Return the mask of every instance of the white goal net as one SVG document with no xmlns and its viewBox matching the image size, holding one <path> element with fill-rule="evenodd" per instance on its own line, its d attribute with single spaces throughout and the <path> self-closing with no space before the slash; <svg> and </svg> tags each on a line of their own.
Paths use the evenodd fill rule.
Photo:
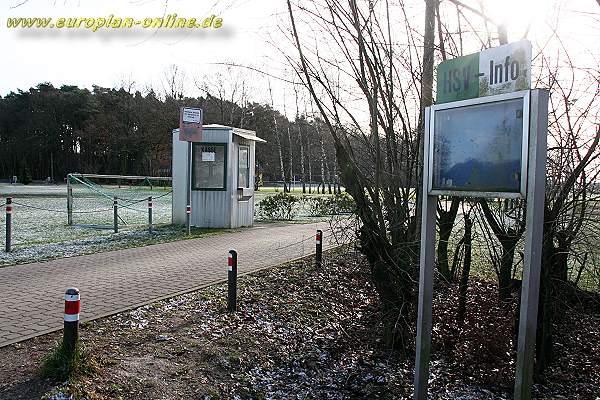
<svg viewBox="0 0 600 400">
<path fill-rule="evenodd" d="M 68 174 L 67 199 L 68 224 L 78 226 L 100 229 L 114 229 L 114 210 L 113 206 L 115 201 L 117 205 L 117 221 L 120 229 L 134 228 L 149 225 L 149 202 L 151 198 L 152 208 L 152 221 L 155 226 L 171 224 L 172 194 L 170 177 L 157 177 L 81 174 Z"/>
</svg>

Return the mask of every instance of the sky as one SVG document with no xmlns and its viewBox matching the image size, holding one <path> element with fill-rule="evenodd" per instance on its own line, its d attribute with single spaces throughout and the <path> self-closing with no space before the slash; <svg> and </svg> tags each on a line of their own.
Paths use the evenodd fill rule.
<svg viewBox="0 0 600 400">
<path fill-rule="evenodd" d="M 78 0 L 4 0 L 0 6 L 0 41 L 3 55 L 0 59 L 0 69 L 3 77 L 0 81 L 0 96 L 19 89 L 24 90 L 41 82 L 50 82 L 56 85 L 69 84 L 90 88 L 93 84 L 109 87 L 119 86 L 121 82 L 135 82 L 135 86 L 140 89 L 151 86 L 158 91 L 162 90 L 165 71 L 172 65 L 177 65 L 187 74 L 186 94 L 197 95 L 196 83 L 205 75 L 213 73 L 217 68 L 213 63 L 232 61 L 261 68 L 276 53 L 270 42 L 276 29 L 275 21 L 285 2 L 278 0 L 123 0 L 116 1 Z M 223 19 L 223 28 L 208 30 L 166 30 L 162 29 L 112 30 L 100 29 L 96 32 L 86 29 L 7 29 L 7 19 L 19 17 L 53 17 L 55 21 L 61 17 L 106 17 L 110 15 L 143 19 L 159 17 L 175 13 L 180 17 L 203 19 L 213 14 Z"/>
<path fill-rule="evenodd" d="M 251 67 L 277 77 L 291 77 L 290 72 L 283 69 L 286 62 L 278 48 L 287 46 L 280 28 L 288 23 L 286 0 L 3 0 L 0 5 L 0 42 L 2 46 L 0 96 L 19 89 L 25 90 L 42 82 L 49 82 L 57 86 L 67 84 L 90 88 L 95 84 L 107 87 L 118 87 L 124 83 L 134 83 L 133 87 L 143 92 L 150 87 L 160 93 L 164 91 L 165 71 L 175 64 L 186 74 L 184 95 L 196 96 L 202 94 L 198 88 L 218 72 L 228 74 L 224 67 L 215 63 L 233 62 Z M 552 23 L 557 22 L 562 28 L 562 42 L 576 60 L 586 59 L 586 64 L 598 65 L 599 15 L 596 0 L 482 0 L 486 15 L 496 21 L 507 21 L 510 41 L 521 39 L 531 22 L 528 36 L 534 43 L 534 49 L 543 47 L 549 55 L 560 42 L 552 39 Z M 173 13 L 181 17 L 202 19 L 213 14 L 223 19 L 223 28 L 216 30 L 165 30 L 147 29 L 119 30 L 101 29 L 96 32 L 86 29 L 7 29 L 7 19 L 21 17 L 107 17 L 111 15 L 138 19 L 160 17 Z M 272 82 L 276 107 L 290 115 L 294 112 L 294 101 L 289 99 L 292 89 L 276 79 L 246 70 L 250 75 L 249 83 L 253 88 L 252 101 L 271 102 L 267 84 Z M 408 0 L 411 21 L 418 25 L 423 17 L 423 0 Z M 480 48 L 474 43 L 464 53 L 478 52 Z M 479 1 L 463 0 L 467 4 L 478 8 Z M 466 17 L 477 18 L 465 10 Z M 232 84 L 232 79 L 224 79 L 225 84 Z"/>
</svg>

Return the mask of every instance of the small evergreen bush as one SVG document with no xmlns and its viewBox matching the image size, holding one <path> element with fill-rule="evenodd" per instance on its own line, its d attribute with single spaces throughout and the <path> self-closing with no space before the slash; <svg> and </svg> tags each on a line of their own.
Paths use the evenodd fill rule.
<svg viewBox="0 0 600 400">
<path fill-rule="evenodd" d="M 268 220 L 293 220 L 298 211 L 297 208 L 297 204 L 301 201 L 298 197 L 285 193 L 279 193 L 275 195 L 267 197 L 260 201 L 258 214 L 262 218 Z"/>
<path fill-rule="evenodd" d="M 307 198 L 305 201 L 309 203 L 310 214 L 313 216 L 317 216 L 340 215 L 353 213 L 355 209 L 355 204 L 353 198 L 349 195 L 345 193 L 327 197 L 319 197 Z"/>
</svg>

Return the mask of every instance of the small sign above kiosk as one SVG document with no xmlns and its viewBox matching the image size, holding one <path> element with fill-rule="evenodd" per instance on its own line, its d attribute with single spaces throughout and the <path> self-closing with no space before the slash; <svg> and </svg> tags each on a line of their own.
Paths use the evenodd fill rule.
<svg viewBox="0 0 600 400">
<path fill-rule="evenodd" d="M 202 142 L 202 135 L 203 113 L 201 108 L 182 107 L 180 113 L 179 141 L 196 142 Z"/>
</svg>

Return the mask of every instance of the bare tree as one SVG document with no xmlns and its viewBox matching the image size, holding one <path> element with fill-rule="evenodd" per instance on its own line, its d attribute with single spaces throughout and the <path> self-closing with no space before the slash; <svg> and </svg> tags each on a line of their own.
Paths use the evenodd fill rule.
<svg viewBox="0 0 600 400">
<path fill-rule="evenodd" d="M 311 137 L 310 133 L 305 136 L 307 136 L 307 140 L 308 158 L 307 157 L 308 165 L 308 180 L 309 184 L 308 191 L 310 195 L 312 192 L 313 175 L 312 172 L 312 154 L 313 156 Z M 314 111 L 309 115 L 306 107 L 306 103 L 304 103 L 304 114 L 307 118 L 308 126 L 312 128 L 312 122 L 315 120 L 313 119 Z"/>
<path fill-rule="evenodd" d="M 481 199 L 479 203 L 483 215 L 491 231 L 501 246 L 502 249 L 500 257 L 492 257 L 499 284 L 499 299 L 505 303 L 509 303 L 511 299 L 514 257 L 518 242 L 522 237 L 525 231 L 524 205 L 522 201 L 513 201 L 505 200 L 504 202 L 492 201 Z"/>
<path fill-rule="evenodd" d="M 325 0 L 294 4 L 288 0 L 291 42 L 298 55 L 291 61 L 317 107 L 326 127 L 332 135 L 342 181 L 357 203 L 357 215 L 361 223 L 357 233 L 361 249 L 368 259 L 374 284 L 380 298 L 384 317 L 384 337 L 388 345 L 406 344 L 407 310 L 411 308 L 417 262 L 420 216 L 423 109 L 433 101 L 433 68 L 437 51 L 441 59 L 461 55 L 467 43 L 478 43 L 482 49 L 509 41 L 505 21 L 494 21 L 485 13 L 456 0 L 441 4 L 434 0 L 425 0 L 425 23 L 422 29 L 413 26 L 402 1 L 391 5 L 386 1 Z M 586 69 L 576 68 L 565 53 L 560 56 L 571 68 L 552 63 L 541 53 L 535 58 L 544 65 L 537 73 L 541 78 L 533 86 L 550 88 L 551 96 L 546 205 L 545 212 L 540 321 L 537 348 L 537 368 L 542 371 L 552 356 L 552 327 L 560 297 L 557 285 L 571 280 L 579 283 L 591 266 L 589 257 L 594 257 L 594 245 L 585 241 L 600 233 L 600 229 L 594 219 L 598 209 L 597 185 L 600 163 L 598 121 L 599 69 L 596 65 Z M 512 279 L 516 272 L 514 260 L 523 231 L 523 202 L 501 203 L 494 200 L 477 204 L 483 218 L 478 218 L 489 232 L 488 238 L 500 243 L 501 250 L 496 259 L 500 298 L 509 301 Z M 444 276 L 453 277 L 454 267 L 449 267 L 447 244 L 455 224 L 459 199 L 441 200 L 438 208 L 440 235 L 438 250 L 438 267 Z M 448 9 L 456 16 L 458 26 L 451 27 L 448 19 L 441 16 Z M 576 91 L 575 83 L 585 81 L 586 89 Z M 403 46 L 394 46 L 401 34 Z M 436 21 L 439 44 L 435 43 Z"/>
<path fill-rule="evenodd" d="M 562 60 L 567 60 L 568 69 L 561 68 L 543 55 L 543 71 L 538 84 L 546 86 L 551 92 L 549 116 L 549 143 L 547 167 L 546 195 L 544 213 L 544 239 L 542 253 L 542 271 L 540 291 L 540 303 L 537 346 L 536 347 L 537 371 L 541 373 L 553 359 L 553 325 L 560 306 L 560 292 L 574 275 L 569 260 L 578 257 L 577 252 L 583 250 L 580 245 L 590 235 L 598 235 L 600 231 L 596 214 L 600 199 L 594 187 L 600 176 L 600 153 L 599 149 L 600 133 L 600 68 L 597 66 L 581 70 L 572 63 L 567 51 L 563 48 Z M 593 90 L 589 90 L 589 81 L 593 82 Z M 584 76 L 583 80 L 578 79 L 577 75 Z M 586 248 L 593 250 L 598 245 Z"/>
<path fill-rule="evenodd" d="M 453 227 L 454 227 L 460 204 L 461 204 L 461 199 L 457 197 L 451 197 L 449 206 L 446 204 L 448 203 L 447 199 L 442 200 L 441 197 L 438 201 L 437 210 L 437 221 L 439 233 L 437 252 L 437 269 L 441 276 L 447 281 L 451 281 L 453 278 L 453 274 L 450 267 L 448 259 L 448 246 Z"/>
<path fill-rule="evenodd" d="M 164 95 L 172 98 L 177 100 L 181 100 L 184 96 L 185 82 L 185 72 L 176 65 L 172 65 L 164 71 L 162 84 L 163 86 L 163 91 Z"/>
<path fill-rule="evenodd" d="M 305 163 L 304 144 L 302 132 L 302 126 L 303 124 L 300 118 L 299 108 L 298 103 L 298 90 L 296 86 L 294 86 L 295 98 L 296 112 L 295 119 L 297 130 L 298 139 L 300 150 L 300 159 L 301 173 L 302 189 L 303 193 L 306 193 L 306 184 Z"/>
<path fill-rule="evenodd" d="M 459 288 L 459 301 L 457 313 L 457 319 L 460 324 L 464 323 L 466 311 L 467 296 L 467 292 L 471 266 L 472 258 L 472 231 L 473 223 L 470 214 L 471 210 L 470 210 L 464 214 L 464 235 L 462 241 L 463 250 L 464 254 L 463 259 L 463 265 L 461 273 Z"/>
<path fill-rule="evenodd" d="M 316 117 L 314 121 L 314 126 L 316 130 L 317 137 L 319 141 L 320 159 L 320 182 L 317 188 L 317 194 L 321 189 L 323 194 L 325 193 L 325 183 L 330 180 L 329 173 L 329 167 L 327 161 L 327 152 L 325 151 L 324 138 L 325 133 L 321 130 L 322 120 Z M 314 118 L 315 113 L 312 100 L 311 101 L 311 113 Z"/>
<path fill-rule="evenodd" d="M 394 11 L 388 2 L 328 0 L 299 4 L 295 7 L 288 1 L 292 39 L 298 54 L 298 60 L 294 65 L 316 105 L 327 128 L 332 135 L 342 182 L 357 204 L 357 213 L 361 223 L 357 233 L 361 250 L 369 261 L 372 279 L 380 298 L 383 314 L 383 336 L 388 347 L 405 348 L 410 340 L 408 316 L 412 306 L 413 292 L 418 262 L 418 199 L 415 205 L 415 188 L 420 180 L 419 157 L 422 132 L 412 128 L 419 120 L 419 109 L 412 106 L 412 99 L 420 99 L 418 76 L 426 80 L 425 86 L 431 88 L 432 78 L 424 75 L 433 73 L 433 57 L 430 62 L 431 68 L 423 73 L 411 61 L 422 56 L 421 45 L 413 35 L 415 31 L 407 30 L 410 44 L 407 50 L 395 52 L 394 45 L 393 11 L 402 14 L 404 10 L 401 3 Z M 303 16 L 302 37 L 296 23 L 294 8 Z M 310 26 L 318 26 L 319 42 L 310 38 Z M 323 41 L 323 34 L 334 48 L 321 49 L 317 44 Z M 315 43 L 310 48 L 306 43 Z"/>
<path fill-rule="evenodd" d="M 246 71 L 230 63 L 223 64 L 224 72 L 219 71 L 217 73 L 206 75 L 195 81 L 196 87 L 202 91 L 206 97 L 206 101 L 213 103 L 219 111 L 219 123 L 226 125 L 240 127 L 244 125 L 246 119 L 251 112 L 249 108 L 250 103 L 249 99 L 252 92 L 252 89 L 249 83 L 249 77 Z"/>
<path fill-rule="evenodd" d="M 291 132 L 289 120 L 288 119 L 287 124 L 287 131 L 288 147 L 289 151 L 288 154 L 289 178 L 288 191 L 291 191 L 293 188 L 293 184 L 295 183 L 295 179 L 293 171 L 293 151 L 294 147 L 293 145 Z M 286 100 L 285 91 L 284 94 L 284 100 L 283 104 L 284 110 L 284 115 L 288 116 L 287 115 Z"/>
</svg>

